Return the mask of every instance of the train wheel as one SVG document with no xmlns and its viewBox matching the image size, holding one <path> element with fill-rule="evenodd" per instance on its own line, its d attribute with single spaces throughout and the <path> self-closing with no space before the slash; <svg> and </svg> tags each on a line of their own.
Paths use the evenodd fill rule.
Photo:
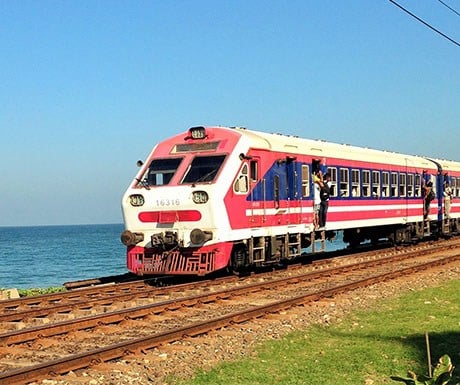
<svg viewBox="0 0 460 385">
<path fill-rule="evenodd" d="M 248 251 L 247 246 L 243 243 L 239 243 L 234 245 L 232 251 L 230 267 L 230 271 L 234 273 L 239 273 L 248 267 Z"/>
</svg>

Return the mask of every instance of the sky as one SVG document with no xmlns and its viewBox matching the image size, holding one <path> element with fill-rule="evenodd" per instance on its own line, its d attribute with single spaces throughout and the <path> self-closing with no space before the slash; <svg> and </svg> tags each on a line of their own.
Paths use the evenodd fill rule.
<svg viewBox="0 0 460 385">
<path fill-rule="evenodd" d="M 274 132 L 386 150 L 460 161 L 460 47 L 418 21 L 387 0 L 165 0 L 0 1 L 0 226 L 122 223 L 121 197 L 137 171 L 136 160 L 145 158 L 157 142 L 197 125 L 241 126 L 266 132 Z M 401 5 L 455 41 L 460 42 L 460 16 L 442 3 L 460 12 L 460 0 L 397 0 Z"/>
</svg>

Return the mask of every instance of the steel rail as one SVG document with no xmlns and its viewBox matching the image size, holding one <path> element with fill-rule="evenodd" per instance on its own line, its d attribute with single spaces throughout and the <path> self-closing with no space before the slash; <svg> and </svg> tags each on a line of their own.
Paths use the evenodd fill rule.
<svg viewBox="0 0 460 385">
<path fill-rule="evenodd" d="M 255 318 L 260 318 L 267 314 L 278 312 L 296 306 L 326 298 L 349 291 L 399 277 L 403 275 L 418 272 L 436 266 L 440 266 L 460 260 L 459 254 L 444 258 L 370 277 L 316 292 L 311 294 L 301 295 L 285 300 L 278 301 L 270 304 L 255 307 L 251 309 L 237 312 L 203 322 L 196 323 L 170 331 L 159 333 L 152 336 L 143 337 L 90 351 L 65 357 L 60 359 L 0 374 L 0 384 L 19 385 L 43 379 L 49 376 L 53 376 L 107 361 L 120 358 L 129 354 L 146 351 L 162 344 L 169 343 L 190 336 L 200 335 L 224 326 L 242 323 Z"/>
<path fill-rule="evenodd" d="M 165 287 L 136 286 L 135 290 L 123 289 L 117 290 L 119 292 L 129 290 L 128 293 L 116 294 L 115 291 L 106 291 L 104 297 L 90 297 L 86 299 L 86 295 L 82 297 L 73 292 L 74 302 L 66 302 L 59 304 L 62 301 L 49 302 L 49 307 L 39 307 L 35 309 L 30 309 L 14 311 L 13 310 L 7 311 L 0 315 L 0 322 L 16 322 L 24 319 L 36 317 L 44 317 L 51 314 L 56 314 L 69 312 L 78 309 L 84 310 L 99 305 L 110 305 L 117 302 L 129 301 L 133 299 L 147 298 L 153 295 L 162 293 L 168 290 L 168 295 L 173 291 L 183 291 L 189 289 L 194 289 L 198 285 L 204 287 L 218 281 L 207 280 L 205 281 L 187 283 Z M 239 279 L 235 277 L 230 277 L 231 280 Z M 28 303 L 34 303 L 32 298 Z"/>
<path fill-rule="evenodd" d="M 53 306 L 57 304 L 73 304 L 80 300 L 90 300 L 100 298 L 104 295 L 108 296 L 112 296 L 117 293 L 136 292 L 142 291 L 148 288 L 158 289 L 167 282 L 163 279 L 170 280 L 177 277 L 165 276 L 161 277 L 147 278 L 116 283 L 103 283 L 96 285 L 71 290 L 19 298 L 0 300 L 0 312 L 12 312 L 19 308 L 31 308 L 40 306 L 44 307 L 49 306 Z M 157 282 L 158 286 L 150 285 Z M 192 283 L 182 283 L 183 286 Z M 203 280 L 200 282 L 211 281 L 209 280 Z M 177 284 L 173 286 L 179 286 L 182 284 Z"/>
</svg>

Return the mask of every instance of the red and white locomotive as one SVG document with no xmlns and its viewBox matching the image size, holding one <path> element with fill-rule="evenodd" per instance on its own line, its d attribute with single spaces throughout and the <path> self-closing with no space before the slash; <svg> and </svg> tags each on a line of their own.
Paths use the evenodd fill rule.
<svg viewBox="0 0 460 385">
<path fill-rule="evenodd" d="M 225 268 L 236 270 L 254 266 L 267 265 L 298 257 L 305 248 L 314 253 L 317 238 L 323 239 L 340 230 L 345 241 L 353 246 L 368 240 L 375 242 L 382 238 L 398 243 L 413 241 L 428 235 L 440 236 L 457 233 L 460 228 L 460 163 L 426 158 L 276 134 L 271 134 L 239 128 L 199 126 L 166 140 L 156 145 L 122 198 L 125 229 L 120 238 L 127 247 L 127 266 L 130 271 L 139 275 L 172 274 L 204 275 Z M 318 169 L 330 175 L 330 197 L 325 228 L 315 229 L 313 208 L 314 184 L 312 173 Z M 424 198 L 427 184 L 434 192 L 431 203 Z"/>
</svg>

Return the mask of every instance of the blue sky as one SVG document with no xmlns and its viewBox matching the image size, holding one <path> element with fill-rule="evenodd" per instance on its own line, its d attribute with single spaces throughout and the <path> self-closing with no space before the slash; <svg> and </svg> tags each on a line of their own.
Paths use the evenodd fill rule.
<svg viewBox="0 0 460 385">
<path fill-rule="evenodd" d="M 136 171 L 135 160 L 145 158 L 155 143 L 195 125 L 229 125 L 407 153 L 459 160 L 460 88 L 460 48 L 409 16 L 387 0 L 301 0 L 281 1 L 237 0 L 233 1 L 199 0 L 157 1 L 25 1 L 0 1 L 0 176 L 0 226 L 67 224 L 122 223 L 120 203 L 123 193 Z M 402 5 L 456 41 L 460 41 L 460 17 L 436 0 L 398 0 Z M 459 12 L 460 0 L 444 0 Z"/>
</svg>

